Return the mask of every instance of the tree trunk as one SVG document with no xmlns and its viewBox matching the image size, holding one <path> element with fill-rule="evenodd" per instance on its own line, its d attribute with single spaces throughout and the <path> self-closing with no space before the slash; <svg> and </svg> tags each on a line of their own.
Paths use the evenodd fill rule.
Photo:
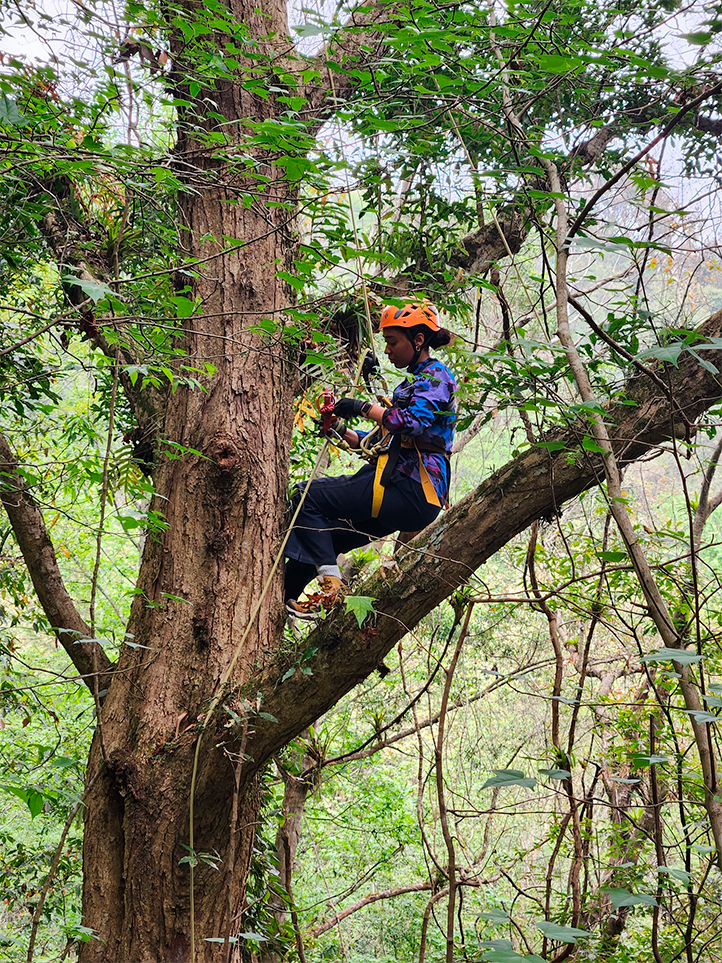
<svg viewBox="0 0 722 963">
<path fill-rule="evenodd" d="M 190 895 L 188 857 L 190 796 L 199 726 L 220 686 L 268 579 L 271 589 L 245 639 L 211 726 L 202 733 L 195 793 L 195 950 L 198 961 L 228 959 L 229 949 L 206 939 L 229 936 L 238 929 L 259 806 L 255 774 L 243 775 L 242 744 L 226 739 L 234 690 L 265 665 L 281 636 L 280 569 L 271 577 L 283 522 L 295 370 L 283 351 L 249 330 L 265 316 L 280 321 L 290 292 L 275 276 L 293 257 L 293 241 L 288 227 L 290 212 L 277 202 L 291 199 L 286 182 L 260 157 L 269 184 L 243 178 L 213 157 L 200 133 L 184 128 L 179 137 L 180 170 L 193 168 L 193 189 L 180 198 L 187 260 L 200 259 L 192 293 L 201 310 L 183 323 L 187 332 L 180 363 L 199 369 L 208 361 L 217 369 L 206 390 L 177 387 L 165 411 L 153 509 L 165 520 L 164 531 L 146 542 L 125 645 L 103 708 L 88 768 L 88 779 L 105 767 L 89 793 L 85 812 L 84 921 L 98 936 L 82 947 L 81 961 L 179 962 L 190 960 Z M 216 111 L 224 117 L 264 119 L 274 106 L 230 84 L 215 89 Z M 285 8 L 272 2 L 244 5 L 233 0 L 233 15 L 259 32 L 287 36 Z M 230 135 L 238 145 L 243 134 L 237 122 Z M 258 706 L 235 702 L 241 715 Z M 255 196 L 250 208 L 241 203 L 243 196 Z"/>
</svg>

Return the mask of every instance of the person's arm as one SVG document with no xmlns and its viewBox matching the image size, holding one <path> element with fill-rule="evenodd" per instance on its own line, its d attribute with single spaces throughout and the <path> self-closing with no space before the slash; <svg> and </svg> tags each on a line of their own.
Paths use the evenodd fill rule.
<svg viewBox="0 0 722 963">
<path fill-rule="evenodd" d="M 410 436 L 417 436 L 429 429 L 445 407 L 449 392 L 449 386 L 435 378 L 419 377 L 413 384 L 408 404 L 403 407 L 392 406 L 391 408 L 381 410 L 384 427 L 392 433 L 400 433 Z"/>
<path fill-rule="evenodd" d="M 352 429 L 346 427 L 345 430 L 341 436 L 342 440 L 347 443 L 351 449 L 358 449 L 359 447 L 360 438 L 358 433 Z"/>
<path fill-rule="evenodd" d="M 377 403 L 371 403 L 369 409 L 362 415 L 373 421 L 377 424 L 381 424 L 383 419 L 384 412 L 388 410 L 385 406 Z"/>
</svg>

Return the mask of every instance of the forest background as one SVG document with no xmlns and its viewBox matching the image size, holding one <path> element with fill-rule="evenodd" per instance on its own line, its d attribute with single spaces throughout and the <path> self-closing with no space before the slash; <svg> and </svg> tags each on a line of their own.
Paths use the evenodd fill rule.
<svg viewBox="0 0 722 963">
<path fill-rule="evenodd" d="M 483 5 L 425 0 L 310 8 L 238 1 L 3 4 L 0 76 L 0 522 L 1 794 L 2 960 L 489 961 L 593 959 L 624 963 L 719 960 L 722 827 L 717 721 L 722 702 L 719 590 L 722 315 L 719 255 L 722 13 L 715 3 L 542 2 Z M 353 597 L 309 634 L 283 623 L 278 562 L 289 521 L 287 491 L 313 471 L 350 472 L 357 462 L 324 446 L 313 421 L 324 388 L 351 391 L 383 302 L 431 296 L 458 337 L 447 356 L 461 387 L 451 509 L 409 544 L 379 543 L 347 560 Z M 364 398 L 384 390 L 380 381 L 359 386 Z"/>
</svg>

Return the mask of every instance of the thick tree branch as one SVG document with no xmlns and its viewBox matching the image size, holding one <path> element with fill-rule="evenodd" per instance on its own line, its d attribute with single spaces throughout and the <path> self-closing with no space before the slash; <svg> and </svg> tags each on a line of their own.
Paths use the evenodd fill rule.
<svg viewBox="0 0 722 963">
<path fill-rule="evenodd" d="M 519 252 L 531 229 L 531 210 L 520 195 L 518 203 L 499 210 L 497 217 L 499 228 L 493 221 L 465 236 L 447 258 L 444 267 L 461 270 L 468 275 L 485 275 L 496 261 Z M 391 279 L 383 281 L 374 281 L 370 286 L 383 297 L 402 297 L 411 291 L 417 292 L 429 285 L 430 281 L 443 282 L 443 274 L 438 261 L 433 264 L 429 262 L 413 264 Z"/>
<path fill-rule="evenodd" d="M 615 122 L 599 128 L 593 136 L 577 145 L 570 153 L 569 160 L 582 165 L 587 165 L 595 162 L 604 152 L 609 144 L 619 135 L 619 124 Z"/>
<path fill-rule="evenodd" d="M 718 136 L 722 136 L 722 119 L 712 118 L 696 115 L 693 119 L 691 125 L 702 132 L 714 134 Z"/>
<path fill-rule="evenodd" d="M 544 440 L 564 441 L 565 450 L 553 451 L 533 446 L 501 468 L 410 543 L 396 570 L 383 569 L 356 590 L 357 594 L 375 597 L 376 621 L 359 630 L 355 617 L 338 615 L 319 626 L 302 644 L 318 646 L 311 678 L 298 670 L 282 684 L 281 679 L 293 662 L 289 657 L 252 682 L 253 699 L 261 691 L 265 710 L 280 720 L 273 724 L 259 723 L 248 741 L 254 769 L 264 764 L 276 751 L 325 712 L 372 671 L 400 638 L 468 579 L 489 558 L 536 519 L 557 515 L 566 501 L 603 482 L 604 472 L 600 456 L 582 450 L 580 442 L 588 428 L 578 424 L 566 432 L 558 431 Z M 623 404 L 612 405 L 605 416 L 620 465 L 630 464 L 644 455 L 654 456 L 663 442 L 674 435 L 687 436 L 689 424 L 722 397 L 722 377 L 703 369 L 692 356 L 686 355 L 676 369 L 668 365 L 661 369 L 675 394 L 679 408 L 672 410 L 666 393 L 640 374 L 629 381 Z M 716 313 L 697 331 L 701 341 L 722 334 L 722 312 Z M 705 357 L 722 367 L 722 351 L 705 351 Z"/>
<path fill-rule="evenodd" d="M 106 690 L 113 667 L 101 645 L 95 641 L 89 641 L 91 634 L 88 626 L 78 612 L 67 590 L 58 566 L 56 555 L 42 515 L 18 471 L 18 464 L 4 436 L 0 435 L 0 499 L 6 511 L 42 608 L 63 647 L 90 690 Z M 94 681 L 97 675 L 97 687 Z"/>
</svg>

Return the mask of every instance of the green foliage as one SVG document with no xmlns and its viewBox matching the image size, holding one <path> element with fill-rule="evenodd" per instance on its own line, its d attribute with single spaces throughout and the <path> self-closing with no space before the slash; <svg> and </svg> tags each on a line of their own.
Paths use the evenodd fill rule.
<svg viewBox="0 0 722 963">
<path fill-rule="evenodd" d="M 398 290 L 432 294 L 460 337 L 448 354 L 460 384 L 459 429 L 480 429 L 455 461 L 456 494 L 476 487 L 491 469 L 532 447 L 559 465 L 600 454 L 588 420 L 611 403 L 626 404 L 625 382 L 641 366 L 662 381 L 685 360 L 716 371 L 693 328 L 721 299 L 712 226 L 692 226 L 701 209 L 672 183 L 682 167 L 689 177 L 718 177 L 717 97 L 692 113 L 680 109 L 718 82 L 720 21 L 714 9 L 692 9 L 682 57 L 667 38 L 675 3 L 512 2 L 492 10 L 415 0 L 377 23 L 372 56 L 345 63 L 358 27 L 342 33 L 345 10 L 292 10 L 295 52 L 217 0 L 194 5 L 133 3 L 115 29 L 92 4 L 63 22 L 82 38 L 74 54 L 43 65 L 3 56 L 0 72 L 0 424 L 20 462 L 20 476 L 44 514 L 66 583 L 89 620 L 92 593 L 96 635 L 111 651 L 140 645 L 124 632 L 142 541 L 164 530 L 162 512 L 148 510 L 154 462 L 204 457 L 196 446 L 158 434 L 163 404 L 174 391 L 211 392 L 219 385 L 218 346 L 203 339 L 204 309 L 196 284 L 221 261 L 249 256 L 250 237 L 204 236 L 208 259 L 189 257 L 181 211 L 188 196 L 217 190 L 220 202 L 267 218 L 288 240 L 284 258 L 266 268 L 281 293 L 273 316 L 236 320 L 234 351 L 282 352 L 303 385 L 290 461 L 292 482 L 307 477 L 321 446 L 311 414 L 323 387 L 348 388 L 359 350 L 371 342 L 358 276 L 368 278 L 373 303 Z M 451 689 L 445 743 L 439 748 L 439 711 L 455 614 L 443 606 L 403 641 L 389 679 L 368 681 L 318 724 L 299 748 L 325 769 L 306 811 L 293 892 L 310 959 L 417 960 L 423 929 L 430 959 L 445 954 L 443 902 L 428 903 L 446 886 L 450 859 L 439 816 L 446 804 L 460 878 L 456 951 L 459 958 L 495 961 L 553 958 L 549 944 L 576 944 L 612 963 L 647 963 L 651 914 L 659 904 L 660 943 L 671 958 L 685 953 L 685 934 L 719 933 L 718 898 L 699 762 L 691 748 L 692 724 L 716 724 L 720 707 L 719 523 L 711 519 L 693 567 L 689 559 L 690 521 L 699 505 L 697 475 L 709 466 L 711 450 L 685 437 L 654 479 L 629 472 L 625 501 L 681 635 L 679 650 L 659 645 L 624 546 L 608 526 L 604 497 L 591 495 L 542 526 L 534 549 L 521 537 L 470 578 L 467 596 L 480 599 Z M 0 828 L 6 959 L 18 959 L 64 821 L 78 797 L 94 707 L 70 678 L 66 659 L 37 655 L 53 645 L 8 525 L 0 529 L 3 731 L 0 788 L 8 811 Z M 571 247 L 569 284 L 596 324 L 574 315 L 573 332 L 596 399 L 583 404 L 573 390 L 568 357 L 554 337 L 554 210 L 560 199 L 573 219 L 596 189 L 676 115 L 679 164 L 652 153 L 588 216 Z M 279 881 L 274 829 L 284 820 L 280 788 L 266 776 L 267 803 L 252 858 L 247 910 L 237 934 L 244 953 L 267 940 L 288 960 L 296 950 L 291 921 L 278 922 L 277 903 L 291 904 Z M 78 916 L 79 828 L 73 825 L 43 911 L 43 953 L 59 955 L 90 934 Z M 361 895 L 418 883 L 429 887 L 368 905 L 316 939 L 309 931 Z M 704 694 L 704 711 L 685 710 L 673 662 L 686 667 Z M 658 865 L 647 822 L 655 780 L 667 866 Z M 279 683 L 312 671 L 316 650 L 294 642 L 294 658 Z M 353 594 L 345 602 L 365 631 L 374 632 L 373 598 Z M 512 268 L 502 246 L 476 256 L 497 220 L 516 251 Z M 314 115 L 310 103 L 328 76 L 345 91 Z M 602 937 L 610 908 L 629 912 L 622 940 Z M 41 32 L 50 26 L 48 12 L 28 6 L 24 22 Z M 218 865 L 221 854 L 191 851 L 180 860 Z M 231 117 L 222 93 L 232 87 L 245 114 Z M 353 460 L 333 453 L 329 471 L 349 471 Z M 561 194 L 545 180 L 550 162 L 561 172 Z M 444 765 L 445 803 L 434 780 L 439 757 Z M 596 155 L 586 148 L 607 130 L 611 136 Z M 312 43 L 337 40 L 318 60 Z M 702 426 L 714 438 L 719 411 Z M 500 262 L 500 279 L 493 282 L 488 261 Z"/>
</svg>

